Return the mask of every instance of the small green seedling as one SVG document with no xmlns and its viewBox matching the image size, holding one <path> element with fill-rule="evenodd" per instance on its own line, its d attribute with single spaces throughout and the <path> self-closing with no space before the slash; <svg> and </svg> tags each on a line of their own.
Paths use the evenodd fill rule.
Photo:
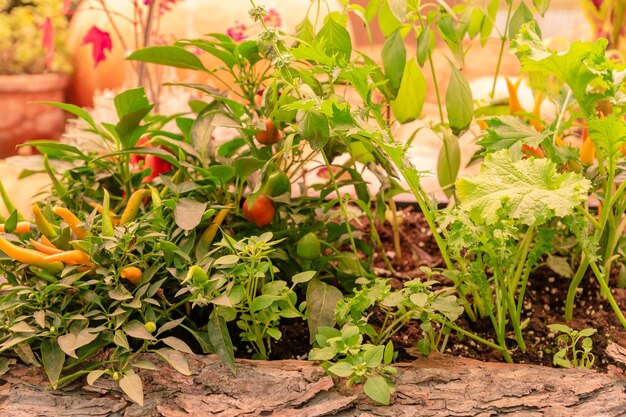
<svg viewBox="0 0 626 417">
<path fill-rule="evenodd" d="M 553 365 L 568 368 L 578 367 L 579 368 L 591 368 L 595 361 L 595 357 L 592 351 L 593 343 L 591 336 L 598 331 L 592 328 L 587 328 L 579 331 L 562 324 L 552 324 L 547 326 L 550 331 L 561 333 L 556 339 L 558 350 L 553 357 Z"/>
</svg>

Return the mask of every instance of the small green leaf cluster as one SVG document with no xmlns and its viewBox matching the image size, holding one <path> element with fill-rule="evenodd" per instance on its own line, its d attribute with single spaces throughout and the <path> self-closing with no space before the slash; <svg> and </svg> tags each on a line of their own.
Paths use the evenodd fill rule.
<svg viewBox="0 0 626 417">
<path fill-rule="evenodd" d="M 346 324 L 340 330 L 332 327 L 320 327 L 316 336 L 316 342 L 319 347 L 313 348 L 309 354 L 309 360 L 324 361 L 322 365 L 331 375 L 347 379 L 346 384 L 349 388 L 354 384 L 364 383 L 364 393 L 375 401 L 384 404 L 389 404 L 391 396 L 395 389 L 395 385 L 390 376 L 396 374 L 397 370 L 390 365 L 394 358 L 393 342 L 389 341 L 386 345 L 376 345 L 363 343 L 363 337 L 358 326 Z"/>
<path fill-rule="evenodd" d="M 595 356 L 592 352 L 593 346 L 593 341 L 591 338 L 598 330 L 591 328 L 584 329 L 579 331 L 562 324 L 549 324 L 548 329 L 553 332 L 559 333 L 556 338 L 557 350 L 553 357 L 553 362 L 555 366 L 559 366 L 567 368 L 577 367 L 582 368 L 591 368 L 595 361 Z"/>
</svg>

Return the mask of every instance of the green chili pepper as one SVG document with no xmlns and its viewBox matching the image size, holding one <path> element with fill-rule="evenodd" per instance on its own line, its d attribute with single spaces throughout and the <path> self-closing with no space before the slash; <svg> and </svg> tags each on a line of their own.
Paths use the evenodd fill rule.
<svg viewBox="0 0 626 417">
<path fill-rule="evenodd" d="M 102 217 L 102 235 L 105 237 L 114 237 L 114 230 L 111 217 L 110 210 L 110 196 L 107 190 L 104 188 L 104 195 Z"/>
</svg>

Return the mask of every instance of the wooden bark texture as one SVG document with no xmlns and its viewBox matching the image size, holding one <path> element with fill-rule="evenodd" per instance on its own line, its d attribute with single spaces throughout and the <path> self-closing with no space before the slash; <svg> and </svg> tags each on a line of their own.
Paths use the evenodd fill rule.
<svg viewBox="0 0 626 417">
<path fill-rule="evenodd" d="M 626 381 L 618 372 L 603 373 L 578 369 L 568 370 L 534 366 L 485 363 L 459 358 L 438 356 L 398 365 L 397 389 L 390 406 L 375 405 L 357 389 L 347 389 L 339 382 L 335 383 L 314 363 L 302 361 L 259 362 L 244 360 L 238 361 L 237 374 L 233 375 L 216 357 L 189 356 L 192 377 L 182 376 L 165 364 L 157 371 L 138 371 L 144 381 L 145 403 L 143 408 L 131 402 L 110 379 L 102 378 L 90 387 L 82 380 L 60 390 L 52 391 L 42 371 L 31 367 L 17 365 L 0 378 L 0 417 L 46 416 L 89 417 L 99 416 L 212 417 L 315 417 L 328 416 L 351 417 L 394 416 L 401 417 L 428 416 L 568 416 L 601 417 L 626 416 Z M 149 358 L 158 363 L 156 357 Z"/>
</svg>

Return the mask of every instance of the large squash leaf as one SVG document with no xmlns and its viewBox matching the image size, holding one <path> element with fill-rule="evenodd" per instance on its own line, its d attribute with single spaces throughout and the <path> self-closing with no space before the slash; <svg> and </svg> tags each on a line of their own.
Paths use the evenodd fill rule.
<svg viewBox="0 0 626 417">
<path fill-rule="evenodd" d="M 587 199 L 591 183 L 580 175 L 572 172 L 559 173 L 555 164 L 547 159 L 534 158 L 514 160 L 509 150 L 503 150 L 486 156 L 477 177 L 460 179 L 455 186 L 461 201 L 461 208 L 470 213 L 473 220 L 478 223 L 494 224 L 501 218 L 516 219 L 527 225 L 535 225 L 543 223 L 554 216 L 563 217 L 573 213 L 575 207 Z"/>
</svg>

